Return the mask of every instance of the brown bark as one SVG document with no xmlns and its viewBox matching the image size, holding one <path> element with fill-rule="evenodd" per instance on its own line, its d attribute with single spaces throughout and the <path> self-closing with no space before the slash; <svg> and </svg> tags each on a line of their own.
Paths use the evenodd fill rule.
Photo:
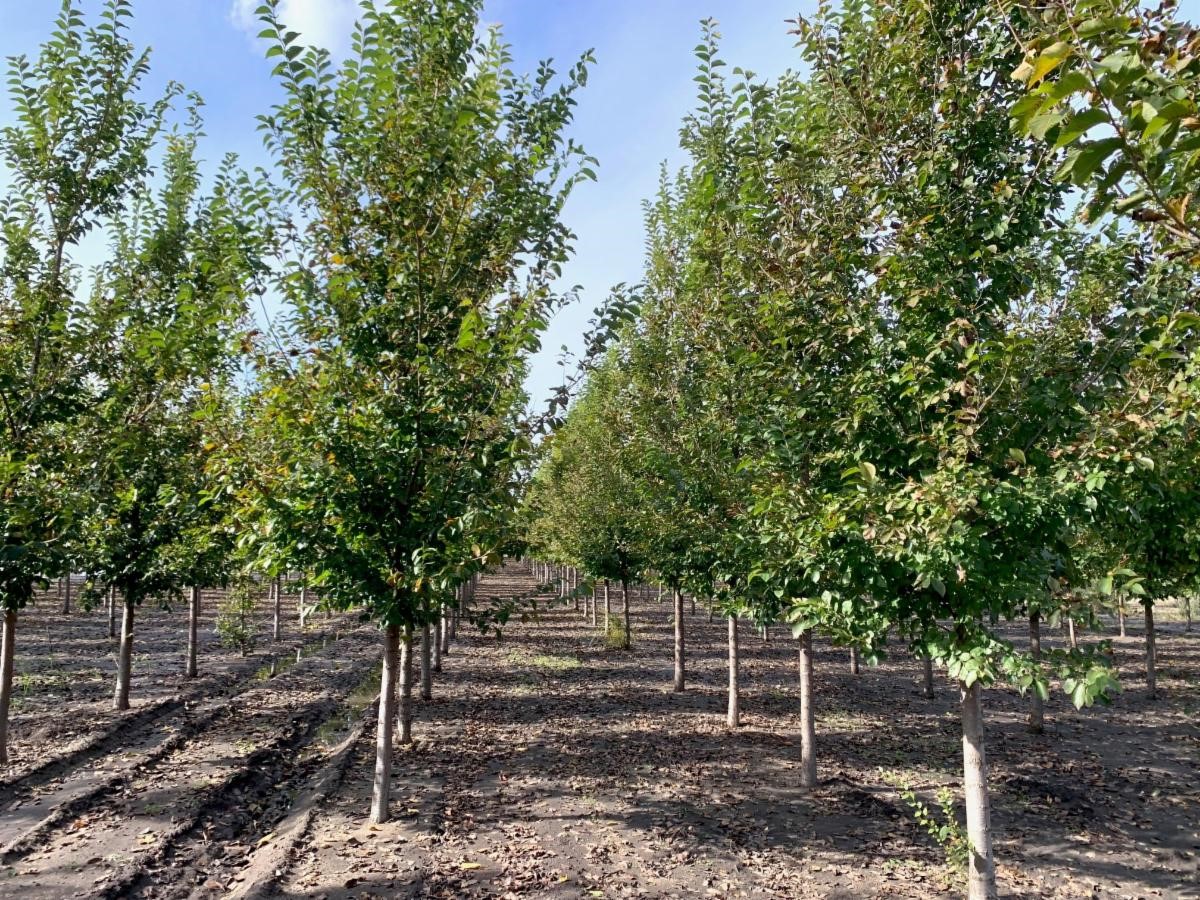
<svg viewBox="0 0 1200 900">
<path fill-rule="evenodd" d="M 8 739 L 9 717 L 13 684 L 16 630 L 17 626 L 17 612 L 12 609 L 5 609 L 2 634 L 0 637 L 0 764 L 7 764 L 9 760 L 8 753 Z"/>
<path fill-rule="evenodd" d="M 809 788 L 814 787 L 818 784 L 817 775 L 815 736 L 815 714 L 814 710 L 812 633 L 809 628 L 799 634 L 799 672 L 800 694 L 801 744 L 801 768 L 800 772 L 801 786 Z"/>
<path fill-rule="evenodd" d="M 683 611 L 683 599 L 678 587 L 672 589 L 674 608 L 674 662 L 675 666 L 673 692 L 681 692 L 685 690 L 685 641 Z"/>
<path fill-rule="evenodd" d="M 1038 734 L 1042 733 L 1044 729 L 1044 706 L 1041 695 L 1035 687 L 1032 691 L 1028 727 L 1031 732 Z M 1030 639 L 1030 656 L 1037 664 L 1041 658 L 1040 614 L 1037 610 L 1031 612 L 1029 617 Z"/>
<path fill-rule="evenodd" d="M 1156 677 L 1156 648 L 1153 603 L 1151 599 L 1143 600 L 1145 619 L 1145 645 L 1147 696 L 1151 699 L 1157 698 Z"/>
<path fill-rule="evenodd" d="M 728 619 L 728 693 L 727 726 L 731 728 L 737 728 L 740 724 L 739 667 L 738 624 L 738 617 L 732 614 Z"/>
<path fill-rule="evenodd" d="M 116 589 L 115 585 L 110 585 L 108 591 L 108 629 L 110 638 L 116 638 Z"/>
<path fill-rule="evenodd" d="M 964 789 L 969 846 L 968 900 L 995 900 L 997 893 L 992 847 L 991 829 L 980 683 L 976 682 L 969 687 L 960 681 L 961 709 L 963 741 Z"/>
<path fill-rule="evenodd" d="M 923 672 L 922 696 L 926 699 L 934 699 L 935 695 L 934 686 L 934 676 L 932 659 L 926 654 L 922 656 Z"/>
<path fill-rule="evenodd" d="M 186 657 L 185 666 L 185 678 L 197 678 L 198 632 L 198 626 L 201 604 L 201 589 L 197 586 L 193 586 L 190 590 Z"/>
<path fill-rule="evenodd" d="M 422 627 L 421 646 L 421 683 L 420 688 L 422 701 L 432 701 L 432 681 L 431 628 L 427 621 Z"/>
<path fill-rule="evenodd" d="M 68 614 L 71 612 L 72 586 L 72 581 L 71 574 L 68 572 L 65 578 L 63 604 L 62 610 L 63 614 Z"/>
<path fill-rule="evenodd" d="M 376 755 L 370 821 L 378 825 L 388 821 L 390 813 L 389 806 L 393 755 L 392 746 L 396 699 L 397 653 L 400 636 L 400 627 L 391 624 L 384 631 L 383 661 L 377 723 Z"/>
<path fill-rule="evenodd" d="M 407 625 L 403 628 L 400 642 L 399 687 L 399 696 L 397 716 L 399 721 L 399 744 L 406 745 L 412 742 L 412 721 L 413 643 L 411 626 Z"/>
<path fill-rule="evenodd" d="M 610 629 L 611 611 L 610 588 L 610 583 L 608 579 L 605 579 L 604 584 L 604 632 L 607 637 Z"/>
<path fill-rule="evenodd" d="M 443 618 L 439 615 L 431 630 L 433 639 L 432 654 L 432 665 L 434 673 L 440 673 L 442 670 L 442 657 L 441 652 L 443 636 Z"/>
<path fill-rule="evenodd" d="M 630 609 L 629 586 L 626 580 L 622 580 L 622 595 L 624 626 L 623 649 L 631 649 L 631 622 Z"/>
<path fill-rule="evenodd" d="M 124 602 L 120 642 L 118 650 L 118 663 L 116 685 L 114 695 L 114 709 L 121 711 L 129 709 L 129 703 L 135 603 L 131 597 L 127 597 Z"/>
<path fill-rule="evenodd" d="M 1072 649 L 1078 649 L 1078 642 L 1074 618 L 1070 616 L 1066 617 L 1066 622 L 1069 644 Z"/>
<path fill-rule="evenodd" d="M 853 675 L 860 675 L 860 667 L 857 647 L 850 647 L 850 673 Z"/>
</svg>

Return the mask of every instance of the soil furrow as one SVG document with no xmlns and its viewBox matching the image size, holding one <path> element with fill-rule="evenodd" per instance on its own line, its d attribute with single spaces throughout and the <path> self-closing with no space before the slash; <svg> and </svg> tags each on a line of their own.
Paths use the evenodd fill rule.
<svg viewBox="0 0 1200 900">
<path fill-rule="evenodd" d="M 194 738 L 140 766 L 116 791 L 99 796 L 73 819 L 65 816 L 0 884 L 0 897 L 43 898 L 70 896 L 103 897 L 130 896 L 135 889 L 154 887 L 154 878 L 146 878 L 148 868 L 169 859 L 173 868 L 216 839 L 227 843 L 271 816 L 267 799 L 277 804 L 287 798 L 278 788 L 303 778 L 311 762 L 300 754 L 322 723 L 338 713 L 348 693 L 373 666 L 378 651 L 373 630 L 363 628 L 338 644 L 337 653 L 308 657 L 286 673 L 233 698 Z M 178 881 L 178 873 L 173 871 L 168 880 Z"/>
</svg>

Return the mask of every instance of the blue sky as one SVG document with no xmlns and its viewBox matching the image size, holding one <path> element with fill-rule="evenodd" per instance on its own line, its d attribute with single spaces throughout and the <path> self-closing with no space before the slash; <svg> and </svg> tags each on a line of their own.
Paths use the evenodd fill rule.
<svg viewBox="0 0 1200 900">
<path fill-rule="evenodd" d="M 786 20 L 814 9 L 817 0 L 486 0 L 484 20 L 501 25 L 521 71 L 531 70 L 542 57 L 553 57 L 565 67 L 588 48 L 595 48 L 597 60 L 588 87 L 580 97 L 574 134 L 599 161 L 599 183 L 581 186 L 566 209 L 567 224 L 577 233 L 576 254 L 565 275 L 565 283 L 583 285 L 581 303 L 560 313 L 545 338 L 543 351 L 535 361 L 528 384 L 536 404 L 561 377 L 556 363 L 562 344 L 575 350 L 592 309 L 615 283 L 640 280 L 643 245 L 641 202 L 656 189 L 660 162 L 680 163 L 676 136 L 681 118 L 694 105 L 694 47 L 698 40 L 700 19 L 711 16 L 720 22 L 724 60 L 770 77 L 799 62 Z M 278 97 L 260 48 L 252 36 L 259 30 L 251 14 L 259 0 L 135 0 L 134 41 L 152 48 L 152 85 L 172 79 L 201 94 L 207 103 L 205 157 L 214 163 L 227 151 L 238 152 L 246 166 L 267 162 L 253 120 Z M 357 8 L 356 0 L 282 0 L 283 16 L 310 41 L 342 51 Z M 0 0 L 0 57 L 33 52 L 49 32 L 59 0 Z M 1200 0 L 1186 0 L 1180 5 L 1185 18 L 1200 19 Z M 98 0 L 82 0 L 89 14 L 99 6 Z M 0 100 L 0 123 L 6 117 L 7 103 Z"/>
<path fill-rule="evenodd" d="M 571 200 L 565 219 L 577 234 L 576 253 L 563 281 L 584 286 L 581 303 L 560 313 L 545 338 L 543 352 L 535 360 L 528 385 L 537 405 L 561 376 L 557 361 L 562 344 L 575 348 L 593 308 L 616 282 L 636 282 L 640 277 L 643 247 L 640 203 L 656 189 L 659 165 L 664 160 L 680 162 L 676 132 L 682 116 L 694 103 L 694 47 L 699 36 L 699 20 L 709 15 L 720 20 L 728 61 L 770 76 L 791 65 L 797 58 L 785 20 L 816 6 L 813 0 L 750 0 L 487 0 L 483 20 L 500 25 L 515 54 L 517 70 L 530 71 L 541 58 L 552 57 L 565 67 L 590 47 L 598 59 L 579 104 L 574 134 L 599 161 L 599 184 L 584 184 Z M 269 67 L 252 35 L 260 29 L 250 15 L 258 0 L 135 0 L 134 41 L 152 48 L 152 85 L 159 86 L 172 78 L 204 97 L 207 138 L 203 155 L 214 164 L 226 151 L 236 151 L 246 166 L 267 162 L 253 120 L 277 99 Z M 59 0 L 0 0 L 0 56 L 34 52 L 48 34 Z M 284 12 L 309 41 L 342 50 L 358 5 L 352 0 L 284 0 Z M 97 0 L 82 0 L 89 14 L 99 7 Z M 6 117 L 7 103 L 0 100 L 0 122 Z"/>
</svg>

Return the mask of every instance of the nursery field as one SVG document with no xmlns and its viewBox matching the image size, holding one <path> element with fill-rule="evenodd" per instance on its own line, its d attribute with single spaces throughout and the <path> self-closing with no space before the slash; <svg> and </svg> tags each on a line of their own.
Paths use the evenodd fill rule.
<svg viewBox="0 0 1200 900">
<path fill-rule="evenodd" d="M 672 610 L 652 592 L 633 603 L 633 650 L 611 648 L 583 614 L 546 593 L 541 614 L 494 637 L 463 628 L 433 682 L 433 701 L 416 703 L 413 744 L 398 751 L 392 775 L 395 817 L 380 826 L 366 823 L 375 750 L 370 722 L 378 690 L 378 632 L 345 618 L 315 620 L 301 633 L 291 617 L 281 644 L 265 641 L 246 658 L 220 651 L 206 619 L 199 680 L 180 677 L 184 611 L 146 610 L 135 654 L 134 707 L 125 714 L 107 709 L 114 665 L 102 611 L 64 615 L 50 602 L 30 610 L 17 663 L 21 689 L 13 714 L 12 766 L 0 786 L 0 898 L 119 897 L 597 897 L 923 897 L 959 894 L 962 882 L 939 845 L 919 825 L 905 787 L 940 816 L 935 794 L 961 784 L 957 690 L 939 677 L 933 701 L 921 697 L 921 666 L 901 652 L 851 675 L 847 652 L 818 641 L 814 653 L 819 787 L 800 787 L 795 642 L 783 626 L 762 634 L 744 623 L 741 636 L 742 727 L 726 728 L 726 623 L 701 607 L 687 615 L 689 681 L 685 693 L 671 693 Z M 997 688 L 984 696 L 1000 893 L 1012 897 L 1192 897 L 1200 880 L 1200 639 L 1169 622 L 1160 628 L 1158 700 L 1144 698 L 1139 628 L 1113 643 L 1124 690 L 1110 704 L 1079 711 L 1055 697 L 1048 705 L 1045 735 L 1026 732 L 1024 699 Z M 539 587 L 526 568 L 511 565 L 481 580 L 479 599 L 528 595 Z"/>
</svg>

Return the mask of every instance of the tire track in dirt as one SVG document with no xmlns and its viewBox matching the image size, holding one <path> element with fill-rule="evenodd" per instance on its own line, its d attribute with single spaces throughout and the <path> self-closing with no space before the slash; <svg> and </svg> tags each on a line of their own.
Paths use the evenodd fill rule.
<svg viewBox="0 0 1200 900">
<path fill-rule="evenodd" d="M 40 762 L 32 769 L 0 781 L 0 808 L 10 812 L 32 799 L 40 787 L 59 778 L 72 776 L 74 771 L 128 746 L 129 741 L 167 723 L 177 715 L 188 715 L 193 705 L 214 697 L 230 697 L 254 685 L 254 677 L 264 668 L 264 657 L 251 657 L 234 671 L 205 677 L 192 682 L 188 689 L 114 717 L 113 721 L 81 744 L 70 746 L 62 752 Z M 303 656 L 326 649 L 331 637 L 336 642 L 347 628 L 345 623 L 337 623 L 316 633 L 300 648 Z M 7 847 L 12 838 L 0 830 L 0 847 Z"/>
<path fill-rule="evenodd" d="M 285 673 L 231 697 L 217 697 L 180 737 L 150 736 L 153 747 L 105 789 L 93 789 L 52 816 L 54 821 L 38 832 L 37 842 L 25 842 L 15 855 L 21 859 L 0 882 L 0 896 L 32 900 L 65 897 L 184 896 L 194 886 L 181 877 L 185 865 L 220 844 L 220 855 L 248 852 L 242 841 L 249 834 L 258 835 L 287 811 L 290 795 L 320 763 L 320 753 L 304 755 L 323 722 L 338 719 L 347 697 L 377 662 L 378 646 L 374 630 L 364 626 L 317 654 L 304 659 Z M 170 895 L 162 892 L 164 883 L 175 886 Z"/>
</svg>

